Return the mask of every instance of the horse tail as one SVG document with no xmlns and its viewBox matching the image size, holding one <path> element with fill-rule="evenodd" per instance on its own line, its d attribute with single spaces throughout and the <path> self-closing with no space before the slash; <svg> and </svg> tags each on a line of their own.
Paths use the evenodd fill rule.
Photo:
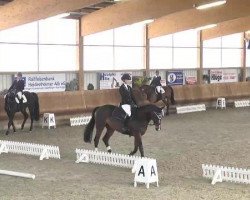
<svg viewBox="0 0 250 200">
<path fill-rule="evenodd" d="M 36 93 L 32 93 L 32 94 L 34 98 L 34 114 L 33 112 L 34 116 L 33 116 L 36 121 L 38 121 L 40 117 L 40 113 L 39 102 L 38 95 Z"/>
<path fill-rule="evenodd" d="M 174 97 L 174 92 L 172 87 L 170 86 L 169 86 L 171 90 L 171 96 L 170 100 L 171 98 L 171 103 L 174 105 L 176 103 Z"/>
<path fill-rule="evenodd" d="M 95 123 L 95 114 L 96 110 L 100 107 L 96 107 L 92 112 L 92 115 L 91 119 L 87 125 L 84 130 L 84 135 L 83 133 L 84 137 L 84 141 L 87 143 L 91 143 L 93 132 L 94 127 Z"/>
</svg>

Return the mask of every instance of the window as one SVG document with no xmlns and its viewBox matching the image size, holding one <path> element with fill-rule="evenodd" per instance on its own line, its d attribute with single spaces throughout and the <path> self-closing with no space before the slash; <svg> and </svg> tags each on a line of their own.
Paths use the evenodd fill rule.
<svg viewBox="0 0 250 200">
<path fill-rule="evenodd" d="M 78 36 L 77 28 L 78 24 L 78 20 L 68 19 L 55 19 L 51 18 L 53 19 L 40 20 L 39 23 L 39 43 L 42 44 L 77 44 Z"/>
<path fill-rule="evenodd" d="M 111 30 L 105 31 L 89 35 L 85 36 L 84 39 L 84 45 L 100 45 L 98 46 L 105 45 L 113 45 L 113 29 Z"/>
<path fill-rule="evenodd" d="M 173 65 L 173 61 L 172 56 L 173 52 L 172 48 L 163 47 L 159 48 L 155 47 L 151 47 L 150 50 L 150 68 L 153 69 L 171 69 Z"/>
<path fill-rule="evenodd" d="M 173 51 L 174 57 L 173 64 L 174 62 L 173 68 L 197 68 L 197 48 L 174 48 L 174 53 Z"/>
<path fill-rule="evenodd" d="M 143 69 L 143 54 L 144 48 L 142 47 L 115 47 L 114 50 L 114 58 L 115 62 L 114 65 L 114 69 L 118 70 L 123 69 Z"/>
<path fill-rule="evenodd" d="M 84 46 L 84 70 L 112 70 L 113 68 L 113 47 L 99 46 L 98 47 L 94 46 Z"/>
<path fill-rule="evenodd" d="M 1 71 L 20 71 L 20 69 L 23 71 L 36 71 L 38 68 L 37 59 L 38 61 L 37 54 L 37 46 L 35 45 L 14 44 L 0 44 L 0 67 Z"/>
<path fill-rule="evenodd" d="M 19 26 L 5 30 L 0 31 L 0 42 L 13 43 L 37 43 L 38 39 L 37 37 L 38 35 L 38 29 L 37 22 L 32 22 L 34 23 L 31 23 Z"/>
<path fill-rule="evenodd" d="M 69 71 L 78 70 L 77 57 L 77 52 L 78 48 L 73 46 L 55 45 L 40 45 L 39 50 L 39 71 Z"/>
</svg>

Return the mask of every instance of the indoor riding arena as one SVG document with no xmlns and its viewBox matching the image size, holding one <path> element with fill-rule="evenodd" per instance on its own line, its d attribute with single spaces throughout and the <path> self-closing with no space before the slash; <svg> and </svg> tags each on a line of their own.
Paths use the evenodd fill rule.
<svg viewBox="0 0 250 200">
<path fill-rule="evenodd" d="M 0 200 L 17 200 L 104 199 L 138 199 L 187 200 L 191 199 L 246 200 L 250 199 L 250 137 L 248 133 L 250 114 L 250 35 L 249 0 L 187 0 L 183 1 L 163 0 L 74 0 L 68 1 L 44 0 L 0 0 Z"/>
</svg>

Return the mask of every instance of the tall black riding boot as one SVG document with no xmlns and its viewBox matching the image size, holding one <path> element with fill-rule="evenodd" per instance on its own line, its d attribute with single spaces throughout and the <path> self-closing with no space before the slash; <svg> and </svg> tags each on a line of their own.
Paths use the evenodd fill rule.
<svg viewBox="0 0 250 200">
<path fill-rule="evenodd" d="M 127 126 L 128 120 L 130 119 L 126 118 L 124 121 L 125 122 L 121 122 L 123 123 L 122 132 L 123 134 L 130 135 L 130 131 L 128 127 Z"/>
</svg>

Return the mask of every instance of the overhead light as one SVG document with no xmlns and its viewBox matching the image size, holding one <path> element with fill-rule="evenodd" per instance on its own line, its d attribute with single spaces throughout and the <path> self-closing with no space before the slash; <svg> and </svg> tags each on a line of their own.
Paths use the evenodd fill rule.
<svg viewBox="0 0 250 200">
<path fill-rule="evenodd" d="M 217 26 L 217 24 L 211 24 L 203 26 L 196 28 L 194 29 L 198 31 L 202 30 L 212 28 Z"/>
<path fill-rule="evenodd" d="M 195 4 L 194 7 L 197 9 L 202 10 L 200 9 L 205 9 L 218 6 L 222 5 L 226 3 L 226 0 L 215 0 L 217 1 L 213 1 L 206 4 L 198 5 Z"/>
</svg>

